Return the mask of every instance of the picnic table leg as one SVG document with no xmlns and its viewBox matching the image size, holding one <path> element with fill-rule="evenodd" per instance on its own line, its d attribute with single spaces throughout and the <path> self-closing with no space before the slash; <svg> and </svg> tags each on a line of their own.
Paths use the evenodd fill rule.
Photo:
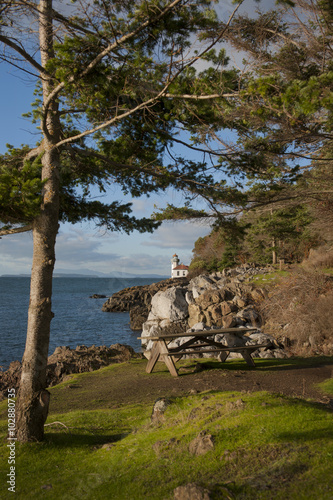
<svg viewBox="0 0 333 500">
<path fill-rule="evenodd" d="M 151 356 L 147 364 L 146 369 L 146 373 L 151 373 L 153 370 L 156 364 L 159 359 L 165 363 L 169 370 L 172 375 L 177 377 L 178 373 L 173 360 L 174 359 L 170 359 L 169 352 L 166 344 L 164 340 L 155 341 L 151 351 Z"/>
<path fill-rule="evenodd" d="M 220 362 L 224 362 L 226 360 L 230 353 L 229 351 L 223 351 L 222 353 L 221 351 L 218 357 L 218 358 Z"/>
<path fill-rule="evenodd" d="M 160 347 L 159 342 L 154 342 L 153 346 L 151 350 L 151 355 L 146 367 L 146 371 L 147 373 L 151 373 L 153 370 L 160 356 Z"/>
<path fill-rule="evenodd" d="M 164 340 L 163 341 L 159 341 L 160 343 L 161 358 L 162 358 L 168 368 L 171 375 L 177 377 L 178 373 L 172 356 L 169 355 L 169 352 L 166 344 Z"/>
<path fill-rule="evenodd" d="M 253 359 L 250 353 L 251 352 L 249 352 L 245 350 L 240 351 L 240 352 L 242 356 L 248 365 L 252 367 L 255 367 L 255 364 Z"/>
</svg>

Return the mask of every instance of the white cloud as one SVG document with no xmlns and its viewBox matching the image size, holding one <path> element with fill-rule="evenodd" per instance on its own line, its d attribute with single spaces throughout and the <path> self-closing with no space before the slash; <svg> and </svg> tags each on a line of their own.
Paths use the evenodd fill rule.
<svg viewBox="0 0 333 500">
<path fill-rule="evenodd" d="M 152 273 L 163 275 L 169 275 L 170 269 L 170 259 L 175 252 L 183 263 L 190 264 L 194 243 L 200 236 L 204 236 L 210 232 L 210 228 L 204 224 L 185 222 L 176 223 L 163 223 L 161 227 L 151 235 L 135 233 L 128 235 L 118 233 L 108 234 L 97 231 L 93 232 L 79 226 L 64 225 L 58 235 L 56 245 L 56 263 L 55 270 L 80 273 L 88 270 L 101 272 L 107 274 L 113 271 L 118 271 L 141 274 Z M 24 233 L 0 238 L 0 274 L 12 274 L 31 273 L 33 242 L 31 233 Z"/>
<path fill-rule="evenodd" d="M 139 199 L 133 199 L 131 200 L 133 213 L 135 215 L 137 215 L 137 213 L 143 213 L 145 214 L 149 212 L 149 216 L 151 212 L 151 202 L 146 200 L 146 199 L 141 198 Z"/>
<path fill-rule="evenodd" d="M 195 242 L 198 238 L 206 235 L 211 231 L 211 227 L 206 224 L 208 223 L 191 222 L 181 221 L 183 222 L 163 223 L 161 227 L 151 235 L 150 235 L 148 239 L 142 242 L 143 246 L 166 248 L 171 248 L 178 252 L 178 249 L 183 249 L 192 250 Z"/>
<path fill-rule="evenodd" d="M 117 253 L 105 252 L 101 251 L 103 244 L 103 238 L 89 234 L 75 228 L 70 231 L 65 233 L 60 233 L 57 238 L 56 245 L 56 267 L 72 269 L 72 268 L 89 267 L 96 264 L 104 264 L 109 262 L 114 259 L 118 259 L 119 255 Z"/>
<path fill-rule="evenodd" d="M 31 233 L 24 233 L 20 234 L 10 235 L 0 238 L 0 274 L 20 274 L 29 273 L 31 268 L 32 263 L 33 245 Z"/>
</svg>

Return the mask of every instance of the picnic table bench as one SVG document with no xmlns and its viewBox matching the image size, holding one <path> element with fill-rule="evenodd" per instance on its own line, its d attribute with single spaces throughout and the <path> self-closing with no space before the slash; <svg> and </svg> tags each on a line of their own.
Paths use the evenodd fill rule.
<svg viewBox="0 0 333 500">
<path fill-rule="evenodd" d="M 177 377 L 178 373 L 175 364 L 175 362 L 185 355 L 220 352 L 219 358 L 222 363 L 227 359 L 230 353 L 235 352 L 240 353 L 249 366 L 256 367 L 251 354 L 255 351 L 261 348 L 268 348 L 272 346 L 271 341 L 265 344 L 243 345 L 239 346 L 225 345 L 221 342 L 214 339 L 215 335 L 223 333 L 243 334 L 258 329 L 254 328 L 223 328 L 221 329 L 173 334 L 162 334 L 158 336 L 146 337 L 138 337 L 138 339 L 152 340 L 153 344 L 146 368 L 146 373 L 151 373 L 158 361 L 164 362 L 173 376 Z M 170 343 L 174 340 L 187 337 L 189 338 L 186 342 L 176 347 L 169 347 Z"/>
</svg>

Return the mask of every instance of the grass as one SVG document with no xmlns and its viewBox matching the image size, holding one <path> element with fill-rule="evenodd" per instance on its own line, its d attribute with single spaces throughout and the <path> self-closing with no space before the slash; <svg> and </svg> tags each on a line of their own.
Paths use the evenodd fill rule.
<svg viewBox="0 0 333 500">
<path fill-rule="evenodd" d="M 183 397 L 172 397 L 162 421 L 151 423 L 152 403 L 125 404 L 117 408 L 98 407 L 95 399 L 87 396 L 84 409 L 69 409 L 60 413 L 51 411 L 47 423 L 45 441 L 41 443 L 16 444 L 16 498 L 78 499 L 85 498 L 97 500 L 107 498 L 114 500 L 172 499 L 174 488 L 193 481 L 210 490 L 212 499 L 303 499 L 309 500 L 332 499 L 333 483 L 333 429 L 332 410 L 313 402 L 264 392 L 244 393 L 210 391 Z M 8 451 L 6 437 L 6 400 L 0 404 L 0 441 L 1 499 L 11 498 L 12 493 L 5 487 L 8 470 Z M 202 430 L 213 436 L 215 448 L 202 456 L 194 456 L 189 451 L 189 444 Z M 84 380 L 103 379 L 106 369 L 92 374 L 76 375 L 74 379 L 51 389 L 54 395 L 67 394 L 66 387 L 70 384 L 84 387 Z M 332 378 L 320 386 L 322 390 L 333 395 L 333 382 Z M 125 369 L 121 364 L 107 369 L 114 372 Z"/>
<path fill-rule="evenodd" d="M 255 275 L 248 279 L 248 282 L 254 284 L 258 286 L 261 286 L 275 284 L 275 285 L 279 283 L 281 279 L 286 277 L 290 275 L 290 271 L 282 270 L 276 270 L 276 271 L 269 273 L 263 274 L 259 274 Z"/>
<path fill-rule="evenodd" d="M 291 276 L 294 271 L 298 269 L 303 269 L 304 266 L 301 263 L 290 270 L 276 270 L 272 272 L 264 274 L 259 274 L 252 276 L 248 278 L 247 282 L 254 284 L 258 286 L 277 285 L 281 282 L 281 279 Z M 327 267 L 325 268 L 317 269 L 317 273 L 329 275 L 333 275 L 333 267 Z"/>
<path fill-rule="evenodd" d="M 318 386 L 322 391 L 333 396 L 333 378 L 330 378 L 323 383 Z"/>
</svg>

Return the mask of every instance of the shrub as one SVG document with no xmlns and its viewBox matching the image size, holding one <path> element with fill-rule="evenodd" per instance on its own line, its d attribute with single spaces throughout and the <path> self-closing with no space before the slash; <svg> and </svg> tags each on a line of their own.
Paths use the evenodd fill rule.
<svg viewBox="0 0 333 500">
<path fill-rule="evenodd" d="M 320 248 L 310 250 L 308 258 L 302 264 L 307 268 L 321 269 L 328 268 L 333 268 L 333 248 L 325 246 L 318 247 Z"/>
<path fill-rule="evenodd" d="M 260 311 L 266 324 L 278 324 L 284 336 L 291 340 L 294 354 L 300 355 L 313 354 L 329 354 L 333 347 L 333 279 L 318 271 L 308 269 L 298 268 L 287 278 L 282 279 L 280 283 L 260 305 Z"/>
</svg>

